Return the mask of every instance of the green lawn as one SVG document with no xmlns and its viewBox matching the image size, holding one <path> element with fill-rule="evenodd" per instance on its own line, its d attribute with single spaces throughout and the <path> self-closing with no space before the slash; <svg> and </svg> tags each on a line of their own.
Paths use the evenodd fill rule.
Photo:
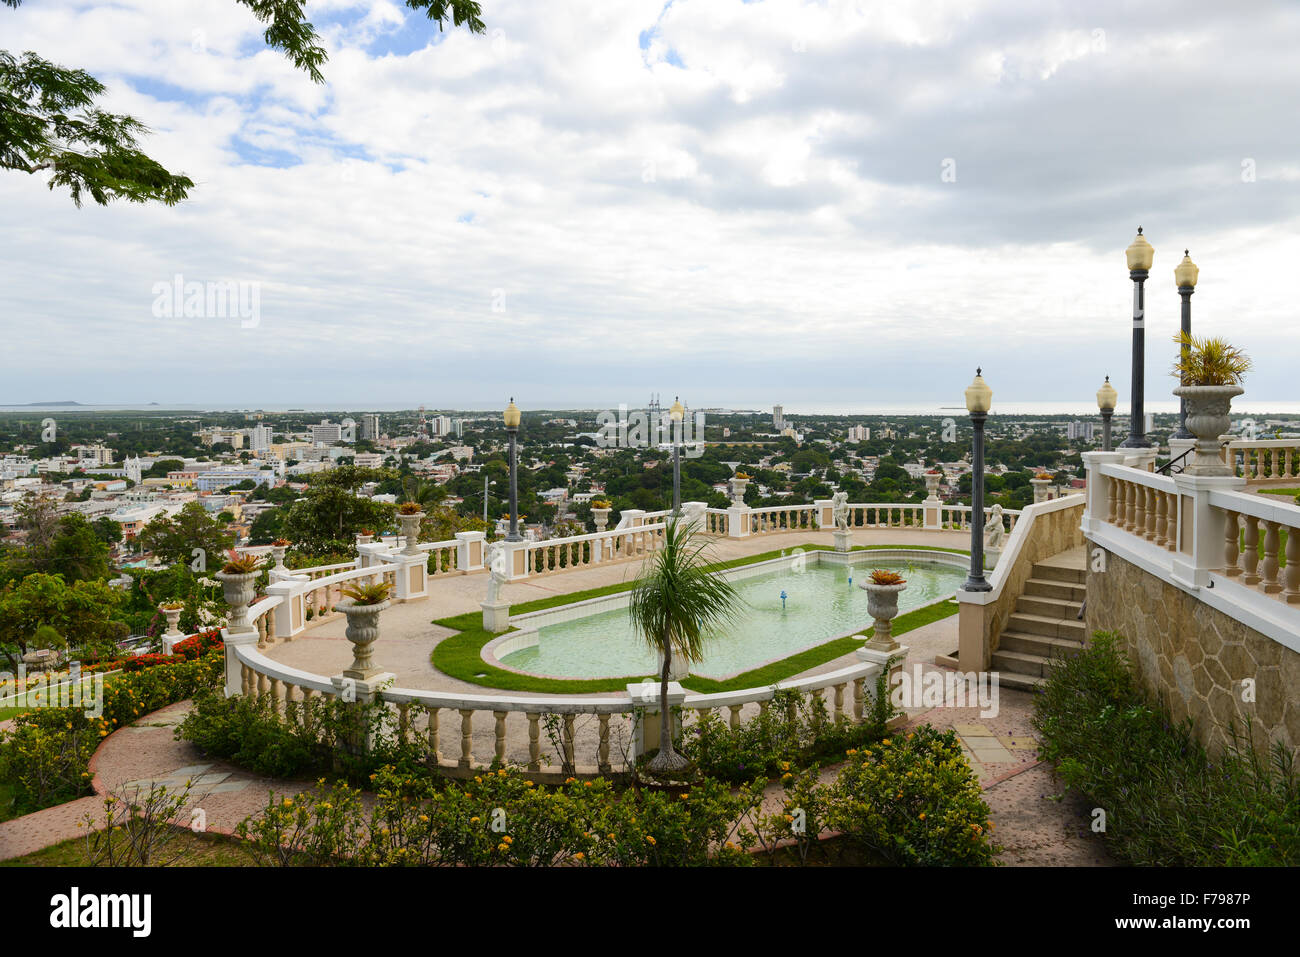
<svg viewBox="0 0 1300 957">
<path fill-rule="evenodd" d="M 561 694 L 587 694 L 623 691 L 629 682 L 656 677 L 650 674 L 598 679 L 559 679 L 520 674 L 490 665 L 480 656 L 483 646 L 500 635 L 483 630 L 480 611 L 437 620 L 433 623 L 459 632 L 441 641 L 434 649 L 431 660 L 435 668 L 462 681 L 496 689 Z M 843 637 L 723 681 L 690 676 L 681 685 L 701 694 L 769 685 L 847 654 L 862 643 Z M 630 590 L 634 582 L 628 581 L 598 588 L 544 598 L 514 606 L 511 614 L 523 614 Z M 895 635 L 957 613 L 958 606 L 945 600 L 899 616 L 894 623 Z M 790 554 L 794 549 L 781 549 L 709 565 L 712 570 L 743 566 Z M 931 546 L 874 545 L 854 547 L 854 551 L 907 548 L 965 554 L 964 550 Z M 800 546 L 806 551 L 832 551 L 833 545 Z"/>
<path fill-rule="evenodd" d="M 238 841 L 221 835 L 199 835 L 187 828 L 179 829 L 165 849 L 163 859 L 175 866 L 227 867 L 234 866 L 254 866 L 254 862 L 247 851 Z M 84 867 L 89 865 L 83 838 L 73 838 L 21 857 L 0 862 L 2 867 Z M 179 857 L 172 861 L 173 856 L 179 853 Z"/>
</svg>

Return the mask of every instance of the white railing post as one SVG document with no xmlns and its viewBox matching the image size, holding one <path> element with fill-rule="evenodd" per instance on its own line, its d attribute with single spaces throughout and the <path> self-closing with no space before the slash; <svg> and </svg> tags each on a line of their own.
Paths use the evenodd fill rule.
<svg viewBox="0 0 1300 957">
<path fill-rule="evenodd" d="M 1186 586 L 1198 588 L 1208 584 L 1210 571 L 1223 567 L 1226 513 L 1210 506 L 1211 491 L 1240 490 L 1246 486 L 1246 479 L 1239 477 L 1189 474 L 1184 472 L 1173 475 L 1173 480 L 1178 493 L 1177 546 L 1171 566 L 1171 574 L 1174 580 Z"/>
<path fill-rule="evenodd" d="M 398 553 L 389 555 L 386 560 L 395 567 L 396 575 L 396 587 L 393 595 L 400 603 L 428 597 L 428 580 L 427 567 L 428 555 L 422 551 L 415 554 Z"/>
<path fill-rule="evenodd" d="M 745 505 L 738 506 L 734 504 L 727 509 L 728 521 L 728 538 L 744 538 L 750 535 L 751 527 L 752 511 L 749 506 Z"/>
<path fill-rule="evenodd" d="M 834 525 L 833 510 L 833 505 L 831 500 L 825 499 L 814 500 L 814 512 L 816 516 L 818 525 L 821 530 L 831 529 Z"/>
<path fill-rule="evenodd" d="M 634 764 L 643 754 L 660 747 L 661 684 L 658 680 L 627 684 L 627 692 L 632 701 L 633 709 L 643 709 L 641 720 L 636 723 L 631 760 Z M 670 711 L 681 706 L 686 697 L 686 690 L 676 681 L 669 681 L 667 700 Z M 673 713 L 671 717 L 671 728 L 675 738 L 681 731 L 681 713 Z"/>
<path fill-rule="evenodd" d="M 455 532 L 455 538 L 457 542 L 457 570 L 462 573 L 466 573 L 483 569 L 486 533 L 481 531 Z"/>
<path fill-rule="evenodd" d="M 1082 528 L 1085 535 L 1095 532 L 1099 526 L 1108 520 L 1109 510 L 1109 479 L 1101 473 L 1101 466 L 1107 464 L 1120 464 L 1124 458 L 1123 452 L 1083 452 L 1082 457 L 1086 472 L 1085 506 Z"/>
<path fill-rule="evenodd" d="M 508 580 L 516 580 L 528 577 L 530 573 L 528 566 L 528 542 L 524 541 L 513 542 L 503 541 L 501 544 L 506 554 L 506 563 Z"/>
<path fill-rule="evenodd" d="M 278 636 L 289 638 L 304 630 L 305 622 L 304 596 L 308 586 L 306 581 L 290 579 L 268 584 L 266 591 L 269 596 L 281 596 L 284 601 L 270 612 L 274 616 L 275 632 Z"/>
</svg>

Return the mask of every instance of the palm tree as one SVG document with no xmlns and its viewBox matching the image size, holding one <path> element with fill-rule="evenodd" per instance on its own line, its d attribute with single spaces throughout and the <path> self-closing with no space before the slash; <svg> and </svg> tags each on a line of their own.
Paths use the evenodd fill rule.
<svg viewBox="0 0 1300 957">
<path fill-rule="evenodd" d="M 674 519 L 666 525 L 663 547 L 646 560 L 632 591 L 629 610 L 635 630 L 651 648 L 662 655 L 663 663 L 660 684 L 660 750 L 649 766 L 651 772 L 677 772 L 690 763 L 674 749 L 671 718 L 668 705 L 668 683 L 674 652 L 689 663 L 700 660 L 708 634 L 733 618 L 741 600 L 729 581 L 706 571 L 706 544 L 696 539 L 696 524 Z"/>
</svg>

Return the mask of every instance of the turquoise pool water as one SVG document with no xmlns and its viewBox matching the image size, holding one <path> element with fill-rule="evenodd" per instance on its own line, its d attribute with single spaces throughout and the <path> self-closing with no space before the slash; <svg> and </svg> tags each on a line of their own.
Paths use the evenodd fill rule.
<svg viewBox="0 0 1300 957">
<path fill-rule="evenodd" d="M 797 572 L 787 566 L 735 583 L 744 604 L 734 625 L 708 641 L 705 659 L 692 668 L 692 673 L 718 679 L 803 650 L 848 633 L 869 631 L 873 622 L 867 611 L 867 593 L 857 586 L 872 568 L 887 568 L 904 574 L 909 586 L 900 594 L 900 613 L 952 596 L 966 576 L 960 568 L 940 564 L 892 560 L 853 567 L 853 584 L 849 583 L 850 566 L 813 564 Z M 512 668 L 543 675 L 578 678 L 647 675 L 655 671 L 656 658 L 634 633 L 625 607 L 539 628 L 539 645 L 504 656 L 501 661 Z M 780 596 L 783 590 L 787 594 L 784 610 Z"/>
</svg>

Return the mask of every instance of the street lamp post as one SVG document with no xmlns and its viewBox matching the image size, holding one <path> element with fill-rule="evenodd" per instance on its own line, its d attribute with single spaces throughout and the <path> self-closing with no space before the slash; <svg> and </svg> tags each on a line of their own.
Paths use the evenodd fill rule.
<svg viewBox="0 0 1300 957">
<path fill-rule="evenodd" d="M 517 542 L 522 540 L 518 530 L 517 491 L 517 437 L 521 414 L 512 397 L 510 403 L 504 412 L 503 418 L 509 439 L 509 531 L 505 541 Z"/>
<path fill-rule="evenodd" d="M 992 391 L 982 377 L 982 370 L 977 368 L 977 374 L 971 385 L 965 390 L 966 403 L 974 429 L 973 442 L 970 571 L 963 588 L 968 591 L 982 592 L 991 590 L 991 585 L 984 576 L 983 558 L 984 504 L 984 427 L 991 404 Z"/>
<path fill-rule="evenodd" d="M 1154 250 L 1142 233 L 1143 228 L 1139 226 L 1137 235 L 1126 251 L 1127 264 L 1134 287 L 1132 345 L 1132 377 L 1130 431 L 1128 438 L 1121 444 L 1121 448 L 1148 448 L 1152 444 L 1145 434 L 1144 395 L 1144 285 L 1153 261 Z"/>
<path fill-rule="evenodd" d="M 670 410 L 673 433 L 672 437 L 673 449 L 673 494 L 672 513 L 674 518 L 678 518 L 680 511 L 680 459 L 681 431 L 684 414 L 684 408 L 677 397 Z"/>
<path fill-rule="evenodd" d="M 1106 376 L 1102 387 L 1097 391 L 1096 396 L 1103 423 L 1103 451 L 1112 452 L 1111 435 L 1111 418 L 1114 412 L 1118 396 L 1116 391 L 1109 381 L 1109 376 Z"/>
<path fill-rule="evenodd" d="M 1176 286 L 1181 299 L 1181 328 L 1185 342 L 1180 348 L 1185 360 L 1190 345 L 1185 341 L 1191 336 L 1191 314 L 1190 299 L 1195 290 L 1199 274 L 1199 268 L 1190 260 L 1189 251 L 1185 249 L 1185 257 L 1175 269 Z M 1186 423 L 1187 410 L 1185 398 L 1180 398 L 1180 422 L 1179 427 L 1172 437 L 1180 439 L 1191 439 L 1195 437 L 1187 428 Z M 1180 384 L 1186 386 L 1188 381 L 1183 379 Z"/>
</svg>

